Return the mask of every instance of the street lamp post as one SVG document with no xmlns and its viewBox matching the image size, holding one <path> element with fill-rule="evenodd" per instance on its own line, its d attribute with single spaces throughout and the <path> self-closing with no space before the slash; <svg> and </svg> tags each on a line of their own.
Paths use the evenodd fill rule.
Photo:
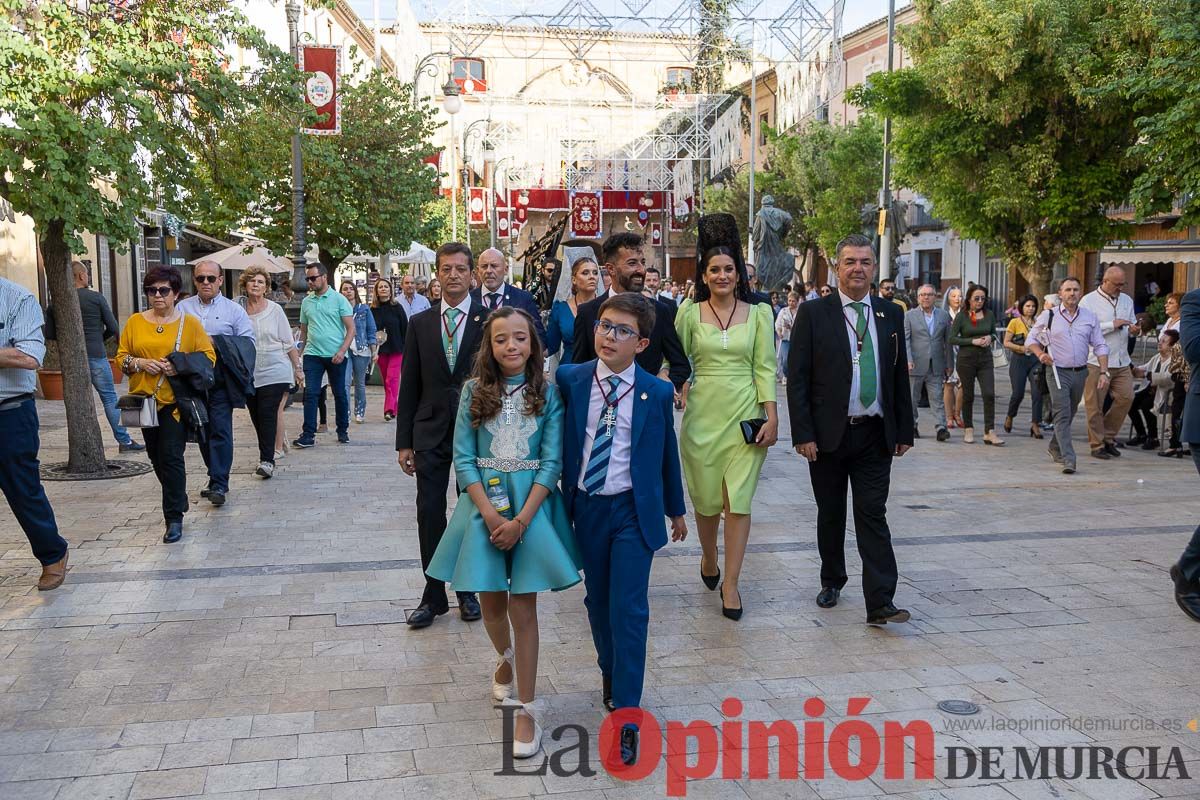
<svg viewBox="0 0 1200 800">
<path fill-rule="evenodd" d="M 880 223 L 879 227 L 880 243 L 880 256 L 879 275 L 881 281 L 891 278 L 891 237 L 890 233 L 893 223 L 891 216 L 892 197 L 890 184 L 891 178 L 890 150 L 891 140 L 891 120 L 889 115 L 884 121 L 883 179 L 880 197 Z M 887 72 L 892 73 L 894 65 L 895 0 L 889 0 L 887 45 L 888 49 L 887 60 Z"/>
<path fill-rule="evenodd" d="M 298 123 L 292 137 L 292 189 L 293 211 L 293 261 L 296 269 L 303 271 L 306 266 L 306 230 L 300 125 Z M 300 66 L 299 22 L 301 9 L 298 0 L 288 0 L 285 9 L 289 32 L 289 41 L 294 65 Z"/>
<path fill-rule="evenodd" d="M 459 96 L 460 92 L 459 88 L 451 77 L 442 88 L 444 97 L 443 104 L 444 109 L 450 118 L 450 131 L 449 148 L 451 152 L 451 168 L 450 173 L 451 181 L 452 221 L 452 240 L 457 241 L 457 183 L 458 179 L 457 158 L 457 142 L 454 127 L 454 117 L 461 109 L 462 102 Z"/>
<path fill-rule="evenodd" d="M 487 194 L 487 200 L 490 210 L 490 247 L 494 249 L 496 245 L 497 234 L 496 227 L 496 210 L 494 185 L 495 181 L 495 160 L 496 152 L 494 146 L 490 141 L 485 139 L 482 145 L 482 155 L 485 166 L 485 190 Z"/>
<path fill-rule="evenodd" d="M 418 83 L 421 75 L 424 74 L 434 78 L 438 72 L 436 62 L 438 58 L 449 58 L 452 54 L 447 51 L 429 53 L 418 62 L 414 71 L 412 83 L 412 97 L 414 104 L 418 99 Z M 400 35 L 397 33 L 397 40 Z"/>
</svg>

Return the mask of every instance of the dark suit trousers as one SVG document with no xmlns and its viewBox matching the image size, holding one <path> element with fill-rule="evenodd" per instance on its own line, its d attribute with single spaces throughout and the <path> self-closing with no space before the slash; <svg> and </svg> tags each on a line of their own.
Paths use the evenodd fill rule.
<svg viewBox="0 0 1200 800">
<path fill-rule="evenodd" d="M 0 491 L 5 497 L 14 516 L 27 537 L 34 555 L 43 566 L 57 563 L 67 554 L 68 544 L 60 535 L 53 510 L 42 485 L 39 473 L 39 421 L 35 400 L 30 399 L 0 411 Z"/>
<path fill-rule="evenodd" d="M 809 465 L 811 482 L 818 507 L 817 526 L 818 547 L 821 558 L 821 584 L 841 589 L 847 582 L 845 548 L 848 484 L 853 493 L 853 512 L 858 550 L 863 563 L 863 587 L 867 610 L 871 611 L 893 602 L 898 578 L 898 571 L 886 517 L 886 504 L 889 492 L 892 457 L 886 447 L 883 419 L 877 417 L 858 425 L 847 425 L 844 436 L 836 451 L 819 453 L 817 460 Z"/>
<path fill-rule="evenodd" d="M 417 519 L 422 569 L 427 568 L 444 533 L 447 523 L 447 494 L 453 462 L 452 434 L 448 436 L 433 449 L 414 451 L 415 467 Z M 426 586 L 421 600 L 443 607 L 447 605 L 445 582 L 426 576 Z"/>
<path fill-rule="evenodd" d="M 1185 579 L 1194 585 L 1200 584 L 1200 525 L 1193 533 L 1190 541 L 1179 560 L 1179 567 Z M 1198 471 L 1200 471 L 1200 443 L 1189 443 L 1192 453 L 1192 457 Z"/>
</svg>

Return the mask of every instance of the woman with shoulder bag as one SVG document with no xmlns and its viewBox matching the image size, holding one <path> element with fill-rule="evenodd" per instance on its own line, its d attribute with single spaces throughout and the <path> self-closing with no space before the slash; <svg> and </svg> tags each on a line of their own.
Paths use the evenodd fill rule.
<svg viewBox="0 0 1200 800">
<path fill-rule="evenodd" d="M 273 476 L 277 456 L 281 453 L 286 437 L 280 422 L 282 409 L 291 386 L 303 384 L 303 372 L 299 353 L 295 348 L 291 329 L 283 308 L 267 296 L 270 284 L 268 272 L 262 266 L 254 265 L 244 271 L 239 280 L 239 289 L 245 296 L 244 306 L 255 334 L 256 358 L 254 373 L 255 395 L 247 399 L 247 408 L 257 434 L 260 460 L 256 474 L 266 480 Z"/>
<path fill-rule="evenodd" d="M 115 359 L 129 379 L 130 395 L 145 397 L 157 412 L 157 425 L 143 428 L 146 449 L 162 489 L 162 507 L 166 528 L 163 538 L 165 544 L 181 540 L 183 515 L 188 509 L 184 452 L 187 440 L 187 433 L 176 403 L 174 392 L 167 378 L 177 373 L 167 358 L 172 352 L 202 352 L 214 366 L 216 357 L 212 344 L 199 319 L 182 313 L 175 308 L 182 288 L 182 278 L 175 268 L 159 266 L 148 270 L 143 280 L 143 288 L 150 305 L 149 310 L 131 316 L 122 332 Z"/>
<path fill-rule="evenodd" d="M 1040 361 L 1026 348 L 1025 340 L 1037 317 L 1039 305 L 1037 300 L 1031 293 L 1021 298 L 1016 307 L 1019 314 L 1008 323 L 1004 336 L 1003 345 L 1010 352 L 1009 375 L 1012 390 L 1004 423 L 1005 432 L 1012 432 L 1014 419 L 1024 398 L 1026 383 L 1030 385 L 1032 412 L 1030 436 L 1037 439 L 1044 438 L 1040 426 L 1043 410 L 1043 399 L 1037 372 L 1041 367 Z"/>
</svg>

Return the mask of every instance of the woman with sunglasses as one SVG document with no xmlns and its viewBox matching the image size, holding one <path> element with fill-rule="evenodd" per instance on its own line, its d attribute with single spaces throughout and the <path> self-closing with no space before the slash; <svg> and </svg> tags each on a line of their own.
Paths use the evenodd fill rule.
<svg viewBox="0 0 1200 800">
<path fill-rule="evenodd" d="M 214 348 L 199 319 L 178 310 L 176 305 L 182 286 L 181 274 L 172 267 L 159 266 L 148 270 L 143 281 L 143 288 L 150 305 L 148 310 L 131 316 L 122 332 L 115 359 L 129 379 L 129 393 L 152 397 L 157 406 L 158 426 L 142 428 L 148 455 L 162 489 L 162 509 L 166 526 L 162 542 L 173 543 L 182 539 L 182 521 L 188 506 L 184 452 L 188 435 L 178 411 L 173 390 L 167 378 L 176 372 L 166 357 L 173 352 L 203 352 L 214 366 L 216 361 Z"/>
<path fill-rule="evenodd" d="M 994 369 L 991 348 L 996 326 L 994 313 L 986 307 L 988 296 L 986 287 L 972 284 L 966 292 L 966 309 L 955 317 L 950 332 L 950 343 L 958 347 L 957 372 L 962 385 L 962 414 L 964 421 L 964 443 L 973 443 L 973 404 L 975 383 L 977 379 L 983 397 L 985 434 L 983 440 L 986 445 L 1002 446 L 1006 443 L 995 432 L 995 402 Z"/>
</svg>

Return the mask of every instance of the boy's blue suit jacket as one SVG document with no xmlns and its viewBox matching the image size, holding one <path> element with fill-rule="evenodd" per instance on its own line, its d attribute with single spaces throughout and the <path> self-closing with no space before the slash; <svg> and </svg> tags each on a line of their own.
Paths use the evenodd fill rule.
<svg viewBox="0 0 1200 800">
<path fill-rule="evenodd" d="M 684 496 L 673 410 L 674 390 L 670 384 L 637 367 L 635 374 L 635 385 L 631 395 L 633 399 L 632 441 L 630 471 L 639 526 L 648 548 L 656 551 L 667 543 L 664 516 L 681 516 L 685 514 Z M 570 514 L 578 529 L 580 521 L 575 517 L 574 506 L 579 484 L 591 391 L 597 360 L 563 366 L 557 370 L 556 380 L 566 405 L 563 450 L 562 492 Z"/>
</svg>

